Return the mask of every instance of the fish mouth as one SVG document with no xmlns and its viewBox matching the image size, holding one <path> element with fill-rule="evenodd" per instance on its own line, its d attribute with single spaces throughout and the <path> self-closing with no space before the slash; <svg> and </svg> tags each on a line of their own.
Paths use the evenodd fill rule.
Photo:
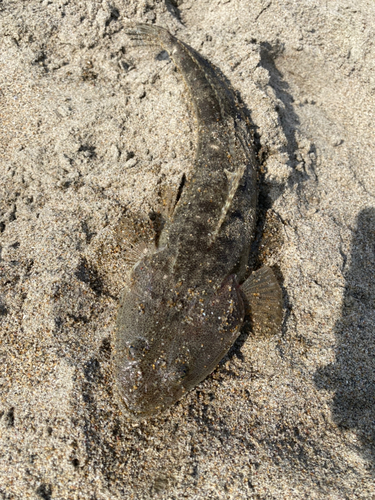
<svg viewBox="0 0 375 500">
<path fill-rule="evenodd" d="M 124 366 L 123 364 L 118 373 L 117 380 L 117 386 L 121 401 L 133 418 L 138 419 L 146 418 L 158 415 L 170 407 L 182 397 L 187 391 L 185 384 L 188 378 L 188 367 L 184 365 L 175 365 L 173 370 L 170 366 L 157 366 L 157 363 L 146 368 L 140 366 L 135 363 L 131 366 Z"/>
<path fill-rule="evenodd" d="M 130 416 L 136 420 L 141 420 L 146 418 L 155 417 L 159 415 L 169 408 L 181 398 L 186 393 L 186 389 L 182 386 L 169 387 L 167 384 L 159 385 L 157 389 L 152 383 L 151 387 L 144 386 L 124 390 L 123 386 L 118 387 L 121 396 L 121 400 Z"/>
<path fill-rule="evenodd" d="M 138 337 L 130 342 L 126 342 L 122 350 L 117 352 L 117 369 L 116 378 L 118 391 L 122 402 L 126 409 L 134 418 L 139 419 L 151 417 L 161 413 L 180 399 L 190 388 L 191 368 L 192 363 L 191 354 L 187 345 L 179 340 L 174 339 L 167 352 L 163 340 L 151 343 L 142 337 Z"/>
</svg>

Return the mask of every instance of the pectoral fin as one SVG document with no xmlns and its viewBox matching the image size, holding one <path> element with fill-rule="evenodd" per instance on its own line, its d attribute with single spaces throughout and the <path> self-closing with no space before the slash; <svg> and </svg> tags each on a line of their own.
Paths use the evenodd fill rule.
<svg viewBox="0 0 375 500">
<path fill-rule="evenodd" d="M 152 221 L 148 217 L 141 214 L 131 213 L 127 213 L 120 220 L 116 229 L 116 240 L 121 249 L 126 252 L 126 259 L 129 264 L 133 266 L 147 254 L 147 253 L 156 249 L 155 242 L 156 236 Z"/>
<path fill-rule="evenodd" d="M 256 334 L 265 334 L 270 335 L 274 334 L 280 329 L 283 316 L 283 309 L 282 292 L 279 284 L 272 270 L 267 265 L 254 272 L 241 286 L 241 289 L 246 296 L 253 325 L 253 332 Z"/>
</svg>

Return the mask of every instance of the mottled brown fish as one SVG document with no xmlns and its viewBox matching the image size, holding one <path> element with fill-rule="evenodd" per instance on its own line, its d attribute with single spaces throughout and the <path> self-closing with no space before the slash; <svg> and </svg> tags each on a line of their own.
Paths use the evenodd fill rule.
<svg viewBox="0 0 375 500">
<path fill-rule="evenodd" d="M 211 373 L 238 337 L 247 309 L 255 322 L 264 315 L 275 325 L 279 324 L 282 316 L 280 288 L 271 270 L 265 267 L 254 273 L 243 283 L 256 221 L 257 187 L 256 163 L 252 143 L 243 114 L 237 103 L 233 92 L 197 52 L 162 28 L 152 25 L 138 25 L 126 31 L 133 38 L 152 41 L 168 53 L 180 72 L 187 86 L 194 108 L 198 131 L 198 141 L 192 174 L 180 190 L 178 200 L 159 237 L 157 246 L 150 246 L 146 254 L 141 252 L 122 293 L 117 321 L 114 359 L 118 388 L 124 404 L 132 415 L 139 418 L 147 418 L 165 410 Z"/>
</svg>

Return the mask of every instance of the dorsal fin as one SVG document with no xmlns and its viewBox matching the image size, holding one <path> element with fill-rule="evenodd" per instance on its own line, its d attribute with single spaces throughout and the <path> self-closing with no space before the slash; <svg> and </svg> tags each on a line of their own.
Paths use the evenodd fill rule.
<svg viewBox="0 0 375 500">
<path fill-rule="evenodd" d="M 246 167 L 247 166 L 243 165 L 233 172 L 231 172 L 226 169 L 224 171 L 227 177 L 228 181 L 228 190 L 227 197 L 225 203 L 222 208 L 221 214 L 214 231 L 213 232 L 210 237 L 210 246 L 214 243 L 218 235 L 222 225 L 232 205 L 233 199 L 237 191 L 239 185 L 244 174 Z"/>
</svg>

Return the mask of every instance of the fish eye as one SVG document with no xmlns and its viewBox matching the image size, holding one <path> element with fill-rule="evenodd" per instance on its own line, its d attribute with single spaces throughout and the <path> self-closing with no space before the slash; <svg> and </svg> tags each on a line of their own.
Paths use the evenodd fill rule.
<svg viewBox="0 0 375 500">
<path fill-rule="evenodd" d="M 144 338 L 138 337 L 129 343 L 128 348 L 128 355 L 131 361 L 132 360 L 136 360 L 145 355 L 149 348 L 149 344 L 148 343 Z"/>
<path fill-rule="evenodd" d="M 182 360 L 178 358 L 176 361 L 170 374 L 170 378 L 176 382 L 181 381 L 186 378 L 189 373 L 189 367 L 187 361 L 188 360 L 182 359 Z"/>
<path fill-rule="evenodd" d="M 185 378 L 188 374 L 189 373 L 189 369 L 187 365 L 183 364 L 182 364 L 178 366 L 176 370 L 176 374 L 177 374 L 179 379 L 181 380 Z"/>
</svg>

